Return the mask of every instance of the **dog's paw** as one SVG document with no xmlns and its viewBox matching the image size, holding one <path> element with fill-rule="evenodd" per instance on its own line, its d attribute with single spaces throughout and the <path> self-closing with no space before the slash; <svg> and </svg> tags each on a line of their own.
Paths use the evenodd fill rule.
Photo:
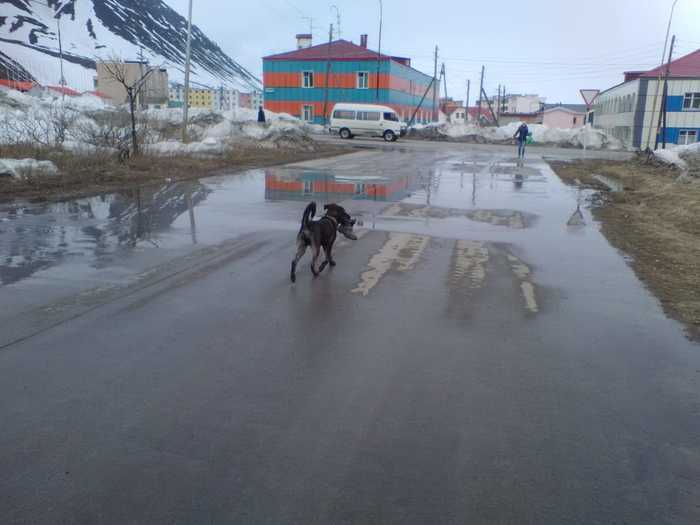
<svg viewBox="0 0 700 525">
<path fill-rule="evenodd" d="M 330 261 L 329 263 L 331 267 L 334 267 L 338 264 L 334 261 Z"/>
</svg>

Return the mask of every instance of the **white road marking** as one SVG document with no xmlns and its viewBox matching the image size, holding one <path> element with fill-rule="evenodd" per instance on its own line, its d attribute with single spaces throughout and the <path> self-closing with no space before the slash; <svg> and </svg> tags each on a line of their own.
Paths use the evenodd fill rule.
<svg viewBox="0 0 700 525">
<path fill-rule="evenodd" d="M 485 280 L 486 276 L 485 264 L 489 261 L 489 253 L 483 242 L 475 241 L 457 240 L 455 247 L 455 251 L 454 266 L 451 277 L 454 283 L 458 283 L 466 279 L 470 288 L 480 288 Z"/>
<path fill-rule="evenodd" d="M 351 292 L 367 296 L 369 292 L 389 270 L 393 267 L 399 271 L 406 271 L 412 269 L 418 261 L 430 238 L 429 236 L 401 233 L 390 233 L 387 241 L 378 252 L 372 256 L 368 264 L 369 269 L 361 274 L 360 282 Z"/>
</svg>

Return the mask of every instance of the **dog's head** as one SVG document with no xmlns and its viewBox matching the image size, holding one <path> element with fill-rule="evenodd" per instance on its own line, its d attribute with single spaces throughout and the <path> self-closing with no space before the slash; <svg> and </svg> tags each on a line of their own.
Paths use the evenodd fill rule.
<svg viewBox="0 0 700 525">
<path fill-rule="evenodd" d="M 356 222 L 346 211 L 343 207 L 336 204 L 323 205 L 327 215 L 335 219 L 338 224 L 338 231 L 351 240 L 357 240 L 357 239 L 352 230 Z"/>
</svg>

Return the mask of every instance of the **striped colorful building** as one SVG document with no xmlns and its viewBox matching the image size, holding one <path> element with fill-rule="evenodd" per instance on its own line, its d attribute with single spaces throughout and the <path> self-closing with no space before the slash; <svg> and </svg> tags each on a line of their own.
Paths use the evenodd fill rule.
<svg viewBox="0 0 700 525">
<path fill-rule="evenodd" d="M 392 107 L 403 120 L 409 120 L 431 82 L 432 77 L 412 68 L 409 58 L 381 55 L 367 48 L 367 37 L 363 34 L 360 46 L 344 39 L 305 48 L 305 42 L 310 42 L 309 35 L 297 35 L 299 50 L 263 57 L 263 75 L 265 91 L 265 108 L 271 111 L 287 113 L 307 121 L 322 124 L 324 120 L 324 110 L 327 117 L 335 103 L 375 103 Z M 418 122 L 432 121 L 433 103 L 432 87 L 416 116 Z"/>
</svg>

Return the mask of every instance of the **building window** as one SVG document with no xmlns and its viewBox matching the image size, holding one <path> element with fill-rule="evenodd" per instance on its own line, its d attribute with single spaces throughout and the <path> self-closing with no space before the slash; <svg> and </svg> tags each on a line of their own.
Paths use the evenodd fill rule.
<svg viewBox="0 0 700 525">
<path fill-rule="evenodd" d="M 683 145 L 692 144 L 697 142 L 697 130 L 680 130 L 677 143 Z"/>
<path fill-rule="evenodd" d="M 686 93 L 684 97 L 683 108 L 685 110 L 695 110 L 700 109 L 700 93 L 696 92 L 692 93 Z"/>
<path fill-rule="evenodd" d="M 576 126 L 577 124 L 577 117 L 574 116 L 573 119 L 573 125 Z"/>
<path fill-rule="evenodd" d="M 355 195 L 364 195 L 365 193 L 365 184 L 363 183 L 356 183 L 355 186 Z"/>
<path fill-rule="evenodd" d="M 302 117 L 304 121 L 308 122 L 312 122 L 314 118 L 314 107 L 311 105 L 304 105 L 302 108 Z"/>
<path fill-rule="evenodd" d="M 369 72 L 365 71 L 361 71 L 357 73 L 357 88 L 360 89 L 368 89 L 369 85 Z"/>
<path fill-rule="evenodd" d="M 303 192 L 306 196 L 313 193 L 313 181 L 309 180 L 304 180 L 303 183 Z"/>
<path fill-rule="evenodd" d="M 302 87 L 305 88 L 313 88 L 314 86 L 314 75 L 313 71 L 304 71 L 302 74 Z"/>
</svg>

